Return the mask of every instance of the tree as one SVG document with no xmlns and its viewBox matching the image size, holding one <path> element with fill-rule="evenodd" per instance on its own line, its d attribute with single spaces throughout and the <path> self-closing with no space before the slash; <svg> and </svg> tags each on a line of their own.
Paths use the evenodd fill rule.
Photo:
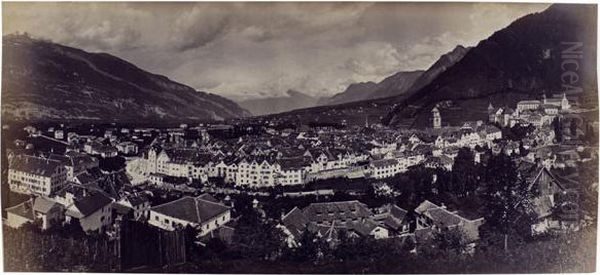
<svg viewBox="0 0 600 275">
<path fill-rule="evenodd" d="M 468 147 L 464 147 L 459 149 L 458 153 L 455 159 L 451 174 L 452 174 L 452 192 L 459 196 L 464 197 L 468 195 L 476 190 L 478 186 L 480 176 L 477 168 L 474 161 L 474 154 Z"/>
<path fill-rule="evenodd" d="M 302 262 L 316 262 L 322 259 L 326 255 L 330 254 L 330 250 L 329 243 L 323 238 L 312 232 L 305 230 L 300 237 L 298 241 L 298 246 L 291 249 L 289 255 L 292 260 Z"/>
<path fill-rule="evenodd" d="M 577 121 L 576 119 L 572 119 L 569 126 L 570 134 L 573 138 L 576 138 L 577 136 L 577 130 L 578 126 L 577 125 Z"/>
<path fill-rule="evenodd" d="M 284 241 L 285 237 L 281 229 L 277 227 L 275 222 L 268 220 L 263 220 L 257 211 L 253 211 L 245 214 L 239 219 L 239 225 L 234 232 L 233 239 L 233 244 L 239 251 L 245 257 L 258 260 L 274 260 L 281 252 L 285 243 Z"/>
<path fill-rule="evenodd" d="M 415 203 L 418 203 L 431 196 L 433 187 L 433 169 L 429 169 L 422 165 L 418 165 L 416 166 L 410 167 L 406 173 L 406 175 L 414 191 L 415 198 Z"/>
<path fill-rule="evenodd" d="M 588 123 L 586 127 L 585 136 L 585 140 L 590 144 L 596 144 L 598 140 L 598 136 L 595 133 L 592 125 Z"/>
<path fill-rule="evenodd" d="M 562 142 L 562 138 L 563 134 L 562 129 L 562 124 L 559 118 L 557 117 L 555 117 L 551 123 L 554 129 L 556 139 L 558 142 Z"/>
<path fill-rule="evenodd" d="M 485 215 L 486 223 L 500 233 L 504 235 L 504 249 L 508 251 L 508 235 L 515 233 L 523 229 L 531 228 L 532 216 L 531 210 L 532 206 L 533 192 L 529 190 L 527 181 L 520 176 L 511 158 L 503 154 L 491 157 L 488 161 L 485 171 L 483 194 L 482 196 L 485 202 Z"/>
<path fill-rule="evenodd" d="M 465 234 L 460 227 L 455 227 L 453 228 L 447 229 L 434 233 L 433 242 L 435 246 L 439 249 L 443 250 L 448 253 L 454 253 L 458 255 L 465 253 L 468 249 L 468 240 Z"/>
</svg>

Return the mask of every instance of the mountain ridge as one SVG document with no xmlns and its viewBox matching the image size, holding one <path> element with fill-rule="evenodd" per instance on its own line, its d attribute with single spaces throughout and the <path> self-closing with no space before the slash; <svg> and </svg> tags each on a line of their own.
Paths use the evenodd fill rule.
<svg viewBox="0 0 600 275">
<path fill-rule="evenodd" d="M 5 118 L 11 120 L 42 120 L 61 119 L 106 121 L 169 120 L 221 120 L 248 116 L 249 113 L 234 102 L 217 95 L 199 91 L 161 75 L 150 73 L 129 62 L 107 53 L 94 53 L 23 35 L 12 34 L 3 36 L 3 70 L 2 113 Z"/>
</svg>

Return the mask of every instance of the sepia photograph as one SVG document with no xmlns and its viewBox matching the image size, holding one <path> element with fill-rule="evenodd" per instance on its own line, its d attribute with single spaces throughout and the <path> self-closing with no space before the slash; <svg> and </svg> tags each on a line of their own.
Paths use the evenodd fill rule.
<svg viewBox="0 0 600 275">
<path fill-rule="evenodd" d="M 0 92 L 1 263 L 3 272 L 249 274 L 421 274 L 592 273 L 597 271 L 598 152 L 599 126 L 597 58 L 597 3 L 503 2 L 3 2 Z"/>
</svg>

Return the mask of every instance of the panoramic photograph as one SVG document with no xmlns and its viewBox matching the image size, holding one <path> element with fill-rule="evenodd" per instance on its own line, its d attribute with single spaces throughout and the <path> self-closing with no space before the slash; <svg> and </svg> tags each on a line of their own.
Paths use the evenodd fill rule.
<svg viewBox="0 0 600 275">
<path fill-rule="evenodd" d="M 598 190 L 599 122 L 597 70 L 597 4 L 461 2 L 2 2 L 0 179 L 2 219 L 2 262 L 4 272 L 326 274 L 587 273 L 596 271 Z"/>
</svg>

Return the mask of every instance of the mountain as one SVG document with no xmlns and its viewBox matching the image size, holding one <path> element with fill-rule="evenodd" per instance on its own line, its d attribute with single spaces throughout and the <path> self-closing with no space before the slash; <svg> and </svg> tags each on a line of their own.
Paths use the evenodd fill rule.
<svg viewBox="0 0 600 275">
<path fill-rule="evenodd" d="M 432 81 L 405 99 L 396 100 L 396 106 L 383 121 L 393 125 L 429 126 L 430 110 L 437 104 L 442 103 L 448 108 L 442 108 L 442 120 L 452 124 L 457 124 L 466 119 L 486 119 L 486 106 L 491 102 L 495 106 L 515 106 L 518 100 L 527 99 L 539 99 L 543 93 L 549 96 L 566 93 L 570 99 L 586 107 L 594 107 L 597 103 L 596 56 L 596 27 L 597 7 L 593 5 L 567 4 L 554 4 L 544 11 L 524 16 L 481 42 L 467 53 L 460 61 L 440 74 Z"/>
<path fill-rule="evenodd" d="M 373 122 L 379 119 L 382 123 L 397 127 L 425 127 L 430 126 L 431 109 L 440 103 L 443 124 L 457 125 L 466 120 L 487 120 L 487 107 L 490 102 L 495 106 L 509 106 L 514 108 L 519 100 L 528 99 L 539 99 L 545 93 L 547 97 L 566 93 L 570 100 L 584 108 L 597 108 L 596 49 L 597 7 L 593 5 L 579 4 L 554 4 L 542 12 L 530 14 L 518 19 L 505 28 L 496 32 L 470 50 L 455 64 L 444 71 L 420 89 L 392 97 L 298 110 L 279 115 L 302 122 L 318 121 L 323 122 L 340 122 L 364 124 L 366 118 Z"/>
<path fill-rule="evenodd" d="M 2 114 L 5 119 L 16 120 L 54 120 L 58 119 L 112 121 L 159 121 L 220 120 L 246 116 L 250 114 L 232 101 L 213 94 L 197 91 L 190 87 L 173 81 L 163 76 L 147 72 L 126 61 L 105 53 L 90 53 L 82 50 L 32 38 L 26 35 L 8 35 L 3 37 L 2 92 Z"/>
<path fill-rule="evenodd" d="M 435 79 L 435 78 L 462 59 L 465 55 L 471 48 L 471 47 L 466 48 L 461 45 L 457 45 L 452 51 L 447 53 L 443 55 L 431 66 L 422 74 L 414 82 L 410 88 L 406 92 L 407 94 L 411 94 L 421 89 Z"/>
<path fill-rule="evenodd" d="M 324 105 L 332 105 L 365 100 L 378 98 L 382 98 L 401 94 L 407 91 L 413 84 L 423 73 L 423 71 L 417 70 L 418 71 L 399 72 L 386 78 L 379 83 L 369 82 L 354 83 L 348 86 L 346 90 L 333 96 L 322 104 Z"/>
<path fill-rule="evenodd" d="M 274 114 L 302 108 L 306 108 L 316 106 L 320 99 L 320 98 L 310 96 L 294 90 L 287 90 L 287 96 L 279 97 L 274 97 L 251 99 L 238 102 L 241 106 L 252 113 L 252 114 L 257 116 L 269 114 Z"/>
<path fill-rule="evenodd" d="M 327 99 L 322 102 L 322 105 L 332 105 L 349 102 L 358 101 L 364 100 L 368 98 L 377 87 L 377 83 L 370 81 L 368 82 L 352 83 L 342 92 L 334 95 L 330 98 Z"/>
<path fill-rule="evenodd" d="M 412 94 L 428 84 L 440 74 L 452 66 L 457 62 L 462 59 L 469 49 L 459 45 L 450 52 L 443 55 L 430 67 L 425 71 L 420 70 L 404 72 L 399 72 L 386 78 L 379 83 L 369 82 L 364 82 L 351 84 L 344 92 L 334 95 L 329 99 L 321 103 L 321 105 L 332 105 L 381 98 L 384 98 L 406 94 Z"/>
</svg>

